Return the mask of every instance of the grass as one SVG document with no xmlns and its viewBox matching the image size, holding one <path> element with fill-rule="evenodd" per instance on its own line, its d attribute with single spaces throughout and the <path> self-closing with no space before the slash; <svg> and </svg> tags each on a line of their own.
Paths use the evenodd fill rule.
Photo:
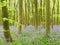
<svg viewBox="0 0 60 45">
<path fill-rule="evenodd" d="M 51 31 L 51 36 L 50 34 L 51 38 L 47 40 L 45 37 L 45 30 L 30 30 L 28 31 L 24 30 L 24 32 L 23 30 L 21 34 L 17 36 L 15 32 L 11 31 L 12 37 L 15 41 L 11 43 L 8 43 L 4 40 L 0 39 L 0 45 L 4 44 L 5 45 L 60 45 L 60 38 L 59 31 Z"/>
</svg>

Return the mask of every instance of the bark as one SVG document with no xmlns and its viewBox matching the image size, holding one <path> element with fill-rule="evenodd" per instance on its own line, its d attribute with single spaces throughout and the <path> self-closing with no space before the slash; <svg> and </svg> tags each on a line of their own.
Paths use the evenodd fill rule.
<svg viewBox="0 0 60 45">
<path fill-rule="evenodd" d="M 23 7 L 22 9 L 23 5 L 23 0 L 19 0 L 19 9 L 18 20 L 18 25 L 17 26 L 18 30 L 18 34 L 22 33 L 21 32 L 22 22 L 22 11 Z"/>
<path fill-rule="evenodd" d="M 28 6 L 28 10 L 27 14 L 28 12 L 28 17 L 27 18 L 28 24 L 27 25 L 31 24 L 30 23 L 30 19 L 29 16 L 31 15 L 30 12 L 30 0 L 27 0 L 28 4 L 27 2 Z"/>
<path fill-rule="evenodd" d="M 49 38 L 50 36 L 50 17 L 51 13 L 50 12 L 50 0 L 46 0 L 46 37 Z"/>
<path fill-rule="evenodd" d="M 4 31 L 4 35 L 7 42 L 12 42 L 12 38 L 11 37 L 9 28 L 9 24 L 8 20 L 5 20 L 4 22 L 3 20 L 3 25 Z M 3 14 L 2 18 L 7 18 L 8 19 L 8 11 L 7 6 L 3 6 L 2 9 L 2 16 Z M 1 0 L 2 3 L 4 0 Z"/>
<path fill-rule="evenodd" d="M 52 29 L 53 27 L 53 26 L 55 19 L 53 19 L 53 15 L 55 14 L 55 2 L 57 1 L 53 0 L 53 4 L 52 13 L 51 17 L 52 15 Z"/>
<path fill-rule="evenodd" d="M 38 15 L 37 11 L 38 13 L 37 8 L 37 0 L 34 0 L 35 6 L 34 18 L 34 23 L 36 31 L 38 27 Z"/>
<path fill-rule="evenodd" d="M 42 0 L 40 0 L 40 25 L 42 21 Z"/>
<path fill-rule="evenodd" d="M 58 2 L 57 7 L 57 25 L 60 23 L 58 22 L 59 20 L 59 16 L 58 18 L 59 14 L 59 0 L 57 0 L 57 4 Z"/>
</svg>

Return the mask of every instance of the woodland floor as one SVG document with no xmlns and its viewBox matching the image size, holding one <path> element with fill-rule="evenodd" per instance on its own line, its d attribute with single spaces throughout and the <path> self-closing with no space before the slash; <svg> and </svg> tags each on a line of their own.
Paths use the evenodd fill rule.
<svg viewBox="0 0 60 45">
<path fill-rule="evenodd" d="M 60 35 L 60 25 L 53 25 L 53 29 L 51 25 L 50 28 L 51 32 L 58 32 L 57 35 Z M 35 30 L 35 27 L 31 25 L 27 26 L 26 27 L 24 26 L 22 27 L 22 31 L 24 31 L 28 32 L 32 30 Z M 36 31 L 42 34 L 45 32 L 45 28 L 41 25 L 42 26 L 38 26 L 38 31 Z M 10 30 L 11 32 L 15 32 L 16 34 L 17 30 L 16 26 L 10 26 Z M 2 29 L 3 31 L 3 26 L 0 26 L 0 37 L 3 38 L 4 38 L 3 32 Z"/>
</svg>

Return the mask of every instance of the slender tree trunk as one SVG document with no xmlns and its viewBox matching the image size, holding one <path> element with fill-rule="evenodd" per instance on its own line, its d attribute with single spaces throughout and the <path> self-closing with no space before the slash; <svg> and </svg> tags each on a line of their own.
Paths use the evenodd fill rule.
<svg viewBox="0 0 60 45">
<path fill-rule="evenodd" d="M 58 18 L 59 14 L 59 0 L 57 0 L 57 4 L 58 2 L 57 7 L 57 16 L 58 14 L 57 19 L 57 26 L 59 23 L 58 24 L 59 18 L 59 16 Z"/>
<path fill-rule="evenodd" d="M 49 38 L 50 36 L 50 17 L 51 13 L 50 12 L 50 0 L 46 0 L 46 37 Z"/>
<path fill-rule="evenodd" d="M 38 19 L 37 8 L 37 0 L 34 0 L 35 6 L 34 18 L 35 27 L 36 31 L 38 27 Z"/>
<path fill-rule="evenodd" d="M 25 28 L 27 25 L 27 0 L 25 0 Z"/>
<path fill-rule="evenodd" d="M 33 2 L 35 1 L 31 0 L 32 10 L 31 14 L 32 12 L 32 17 L 34 14 L 34 3 Z M 32 18 L 31 21 L 32 21 L 32 25 L 34 25 L 34 18 Z"/>
<path fill-rule="evenodd" d="M 0 25 L 2 25 L 2 11 L 0 7 Z"/>
<path fill-rule="evenodd" d="M 28 23 L 27 25 L 31 24 L 30 23 L 30 17 L 29 19 L 30 13 L 30 0 L 27 0 L 28 4 L 27 2 L 28 6 L 28 15 L 27 19 Z"/>
<path fill-rule="evenodd" d="M 45 29 L 45 15 L 46 17 L 45 10 L 45 0 L 44 0 L 42 4 L 42 14 L 43 18 L 42 16 L 43 20 L 43 26 Z"/>
<path fill-rule="evenodd" d="M 40 24 L 43 24 L 41 23 L 42 21 L 42 0 L 40 0 Z"/>
<path fill-rule="evenodd" d="M 18 20 L 18 25 L 17 26 L 18 30 L 18 34 L 22 33 L 21 32 L 22 22 L 22 11 L 23 7 L 22 9 L 23 5 L 23 0 L 19 0 L 19 9 Z"/>
<path fill-rule="evenodd" d="M 52 13 L 51 17 L 52 15 L 52 27 L 53 29 L 53 24 L 55 20 L 55 18 L 53 21 L 53 16 L 55 13 L 55 2 L 57 1 L 53 0 L 53 4 Z"/>
<path fill-rule="evenodd" d="M 9 24 L 8 20 L 5 20 L 4 22 L 3 20 L 3 25 L 4 31 L 4 35 L 7 42 L 12 42 L 12 38 L 11 37 L 9 28 Z M 3 18 L 7 18 L 8 19 L 8 11 L 7 6 L 3 6 L 2 8 L 2 12 Z M 4 0 L 1 0 L 2 3 Z"/>
</svg>

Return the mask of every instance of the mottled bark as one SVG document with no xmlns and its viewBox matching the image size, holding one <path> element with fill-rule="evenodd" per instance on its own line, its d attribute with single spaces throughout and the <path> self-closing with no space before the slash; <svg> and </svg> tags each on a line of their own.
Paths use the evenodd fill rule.
<svg viewBox="0 0 60 45">
<path fill-rule="evenodd" d="M 43 24 L 41 23 L 42 21 L 42 0 L 40 0 L 40 24 Z"/>
<path fill-rule="evenodd" d="M 50 17 L 51 13 L 50 12 L 50 0 L 46 0 L 46 37 L 49 38 L 50 36 Z"/>
<path fill-rule="evenodd" d="M 52 29 L 53 27 L 54 22 L 55 24 L 55 19 L 53 19 L 53 15 L 55 14 L 55 4 L 56 0 L 52 0 L 53 2 L 52 14 L 51 17 L 52 15 Z"/>
<path fill-rule="evenodd" d="M 35 10 L 34 15 L 34 22 L 35 28 L 37 31 L 38 25 L 38 16 L 37 5 L 37 0 L 34 0 L 35 5 L 35 9 L 33 10 Z"/>
<path fill-rule="evenodd" d="M 59 14 L 59 0 L 57 0 L 57 4 L 58 2 L 57 7 L 57 26 L 59 23 L 59 16 L 58 18 Z"/>
<path fill-rule="evenodd" d="M 3 24 L 4 32 L 3 30 L 5 38 L 7 42 L 12 42 L 12 38 L 11 37 L 9 28 L 9 24 L 8 20 L 6 20 L 2 22 L 4 23 Z M 8 19 L 8 11 L 7 6 L 3 6 L 2 9 L 2 16 L 3 14 L 2 18 L 7 18 Z M 1 0 L 2 3 L 4 0 Z"/>
<path fill-rule="evenodd" d="M 19 9 L 18 20 L 18 25 L 17 26 L 18 30 L 18 34 L 22 33 L 21 32 L 22 22 L 22 10 L 23 4 L 23 0 L 19 0 Z"/>
</svg>

